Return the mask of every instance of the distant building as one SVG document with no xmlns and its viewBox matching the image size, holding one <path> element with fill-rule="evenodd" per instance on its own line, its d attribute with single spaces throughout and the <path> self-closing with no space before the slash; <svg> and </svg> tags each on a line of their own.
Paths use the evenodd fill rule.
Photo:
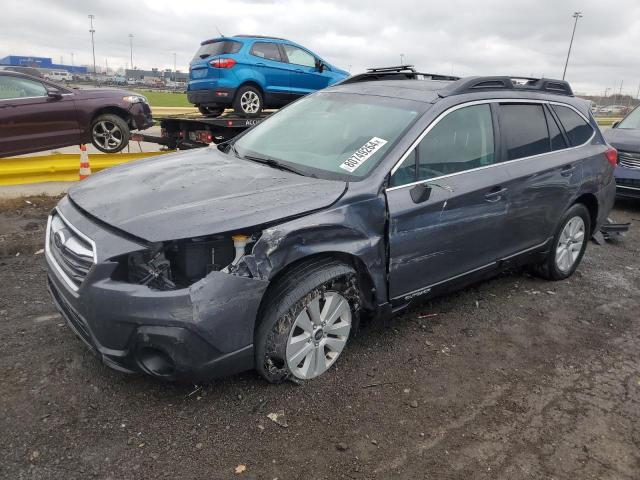
<svg viewBox="0 0 640 480">
<path fill-rule="evenodd" d="M 52 58 L 46 57 L 36 57 L 11 55 L 0 59 L 0 65 L 13 66 L 19 66 L 58 70 L 65 70 L 71 73 L 85 74 L 89 72 L 86 66 L 76 66 L 57 64 L 53 63 Z"/>
<path fill-rule="evenodd" d="M 183 82 L 188 82 L 188 74 L 183 72 L 168 70 L 160 70 L 155 68 L 151 70 L 131 69 L 125 69 L 125 77 L 129 80 L 148 80 L 151 78 L 158 78 L 164 81 Z"/>
</svg>

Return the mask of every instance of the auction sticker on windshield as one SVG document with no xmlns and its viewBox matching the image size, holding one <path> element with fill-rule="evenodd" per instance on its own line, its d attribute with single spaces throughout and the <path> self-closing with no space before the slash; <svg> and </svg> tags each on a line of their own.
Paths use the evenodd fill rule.
<svg viewBox="0 0 640 480">
<path fill-rule="evenodd" d="M 373 137 L 364 145 L 357 150 L 347 159 L 339 167 L 351 173 L 352 173 L 388 142 L 388 141 L 377 137 Z"/>
</svg>

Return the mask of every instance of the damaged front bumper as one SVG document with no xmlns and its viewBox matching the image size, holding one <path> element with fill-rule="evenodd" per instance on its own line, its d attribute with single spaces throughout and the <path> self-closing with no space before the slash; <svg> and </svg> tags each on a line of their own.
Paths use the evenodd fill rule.
<svg viewBox="0 0 640 480">
<path fill-rule="evenodd" d="M 117 264 L 103 259 L 113 252 L 131 247 L 131 242 L 99 227 L 67 202 L 60 204 L 65 216 L 79 231 L 89 234 L 97 247 L 97 261 L 77 288 L 70 284 L 56 264 L 56 258 L 47 250 L 48 284 L 51 295 L 58 309 L 77 336 L 110 367 L 124 372 L 144 372 L 164 379 L 198 381 L 248 370 L 254 367 L 253 344 L 254 328 L 260 302 L 268 285 L 267 281 L 214 271 L 189 287 L 177 290 L 160 291 L 141 285 L 112 280 L 112 274 Z M 100 245 L 108 245 L 109 252 L 102 252 Z"/>
</svg>

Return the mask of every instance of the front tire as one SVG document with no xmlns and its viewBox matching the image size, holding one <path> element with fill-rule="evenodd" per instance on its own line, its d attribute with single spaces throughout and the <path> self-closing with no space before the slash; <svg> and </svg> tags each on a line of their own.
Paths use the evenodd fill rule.
<svg viewBox="0 0 640 480">
<path fill-rule="evenodd" d="M 235 113 L 245 116 L 254 117 L 259 116 L 264 107 L 262 93 L 256 88 L 252 86 L 246 85 L 238 89 L 233 104 Z"/>
<path fill-rule="evenodd" d="M 255 335 L 255 355 L 256 369 L 268 382 L 277 383 L 290 378 L 299 381 L 313 379 L 325 373 L 336 361 L 346 345 L 350 334 L 357 324 L 360 306 L 356 272 L 352 267 L 341 262 L 328 260 L 314 260 L 297 266 L 275 284 L 269 295 L 263 314 Z"/>
<path fill-rule="evenodd" d="M 99 150 L 104 153 L 118 153 L 128 145 L 130 137 L 130 130 L 126 121 L 118 115 L 110 114 L 103 114 L 94 119 L 91 125 L 91 140 L 93 145 Z"/>
<path fill-rule="evenodd" d="M 565 213 L 559 223 L 549 251 L 544 261 L 539 264 L 533 266 L 534 273 L 543 278 L 556 281 L 568 278 L 575 272 L 581 261 L 586 249 L 591 230 L 591 218 L 588 209 L 582 204 L 578 203 L 569 208 Z"/>
</svg>

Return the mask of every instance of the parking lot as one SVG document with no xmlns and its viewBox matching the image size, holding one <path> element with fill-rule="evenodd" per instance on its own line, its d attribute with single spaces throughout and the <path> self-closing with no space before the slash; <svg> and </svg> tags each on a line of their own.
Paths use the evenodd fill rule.
<svg viewBox="0 0 640 480">
<path fill-rule="evenodd" d="M 592 243 L 575 277 L 551 284 L 518 270 L 419 307 L 386 324 L 373 323 L 362 326 L 347 352 L 327 374 L 305 385 L 269 385 L 252 372 L 203 385 L 165 384 L 146 377 L 121 374 L 104 367 L 68 329 L 49 299 L 42 248 L 46 215 L 57 199 L 40 198 L 4 200 L 0 208 L 0 269 L 4 293 L 0 300 L 0 478 L 245 478 L 268 479 L 322 478 L 635 479 L 640 471 L 640 266 L 640 204 L 619 203 L 612 214 L 616 221 L 633 223 L 626 238 L 600 247 Z M 282 411 L 277 423 L 267 416 Z"/>
</svg>

